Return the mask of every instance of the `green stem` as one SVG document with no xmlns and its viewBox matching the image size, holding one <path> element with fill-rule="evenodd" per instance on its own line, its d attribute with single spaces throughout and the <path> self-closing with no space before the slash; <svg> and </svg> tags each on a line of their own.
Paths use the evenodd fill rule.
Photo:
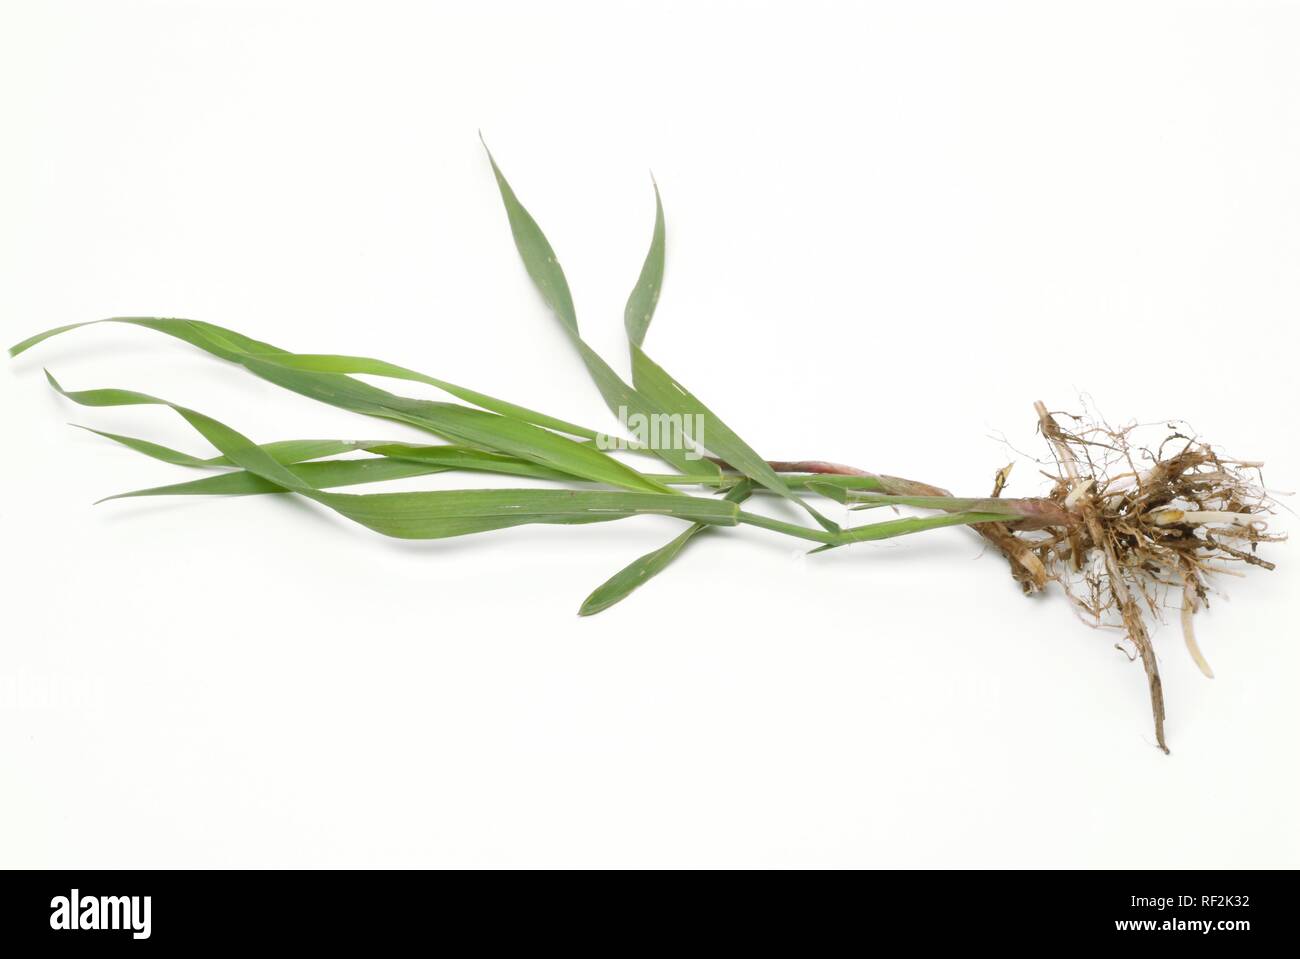
<svg viewBox="0 0 1300 959">
<path fill-rule="evenodd" d="M 828 531 L 809 528 L 773 519 L 760 515 L 741 510 L 738 514 L 739 523 L 755 526 L 820 543 L 826 545 L 838 545 L 841 541 L 841 537 Z"/>
</svg>

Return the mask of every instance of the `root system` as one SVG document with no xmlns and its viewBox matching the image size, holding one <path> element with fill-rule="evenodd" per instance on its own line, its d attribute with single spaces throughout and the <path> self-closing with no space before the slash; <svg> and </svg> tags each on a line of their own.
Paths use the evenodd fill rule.
<svg viewBox="0 0 1300 959">
<path fill-rule="evenodd" d="M 1164 693 L 1147 622 L 1163 620 L 1165 610 L 1177 608 L 1187 651 L 1207 679 L 1214 675 L 1195 638 L 1194 615 L 1208 605 L 1216 576 L 1241 576 L 1243 566 L 1274 570 L 1274 564 L 1256 554 L 1260 544 L 1285 540 L 1285 534 L 1269 532 L 1268 518 L 1276 508 L 1262 481 L 1262 463 L 1228 458 L 1178 424 L 1166 424 L 1161 441 L 1152 448 L 1136 440 L 1137 425 L 1116 428 L 1078 415 L 1051 412 L 1040 402 L 1035 404 L 1039 431 L 1048 444 L 1051 490 L 1047 497 L 1011 500 L 1001 499 L 1011 467 L 998 470 L 991 498 L 1013 506 L 1023 519 L 1014 522 L 976 524 L 971 527 L 1007 558 L 1012 575 L 1025 593 L 1037 593 L 1056 583 L 1091 625 L 1122 628 L 1133 659 L 1140 659 L 1147 677 L 1157 746 L 1167 753 Z M 888 493 L 916 497 L 950 497 L 947 489 L 816 460 L 773 464 L 783 470 L 875 476 Z"/>
</svg>

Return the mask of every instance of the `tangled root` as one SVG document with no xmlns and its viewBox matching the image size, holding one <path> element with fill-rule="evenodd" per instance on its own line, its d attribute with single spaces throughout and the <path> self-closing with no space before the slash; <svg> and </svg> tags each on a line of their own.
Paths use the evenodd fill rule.
<svg viewBox="0 0 1300 959">
<path fill-rule="evenodd" d="M 1136 424 L 1117 429 L 1070 414 L 1053 414 L 1037 402 L 1039 429 L 1051 450 L 1052 489 L 1048 498 L 1001 499 L 1011 466 L 998 471 L 990 500 L 953 499 L 947 490 L 921 482 L 818 460 L 768 462 L 775 471 L 871 477 L 887 495 L 951 501 L 934 507 L 952 512 L 970 508 L 972 502 L 996 503 L 1019 517 L 1013 521 L 974 524 L 971 528 L 1007 557 L 1013 576 L 1027 594 L 1057 583 L 1091 624 L 1121 627 L 1147 675 L 1157 744 L 1166 754 L 1164 697 L 1155 654 L 1147 629 L 1147 617 L 1158 621 L 1176 596 L 1186 647 L 1200 670 L 1210 679 L 1214 675 L 1197 644 L 1193 628 L 1194 613 L 1207 605 L 1214 575 L 1241 575 L 1243 565 L 1272 570 L 1275 565 L 1257 556 L 1258 545 L 1287 539 L 1267 530 L 1275 505 L 1262 483 L 1261 463 L 1230 459 L 1194 437 L 1191 430 L 1170 422 L 1162 440 L 1152 448 L 1138 442 Z M 1069 418 L 1072 430 L 1063 429 L 1055 417 Z"/>
<path fill-rule="evenodd" d="M 1255 554 L 1260 543 L 1283 541 L 1286 535 L 1269 533 L 1267 519 L 1275 507 L 1263 485 L 1259 463 L 1229 459 L 1170 424 L 1165 438 L 1153 449 L 1137 445 L 1133 426 L 1116 429 L 1064 414 L 1051 414 L 1038 402 L 1039 429 L 1050 447 L 1056 471 L 1047 474 L 1054 484 L 1048 498 L 1065 522 L 1029 530 L 1009 524 L 987 524 L 979 530 L 1010 559 L 1013 575 L 1028 593 L 1055 581 L 1093 624 L 1122 626 L 1147 675 L 1157 743 L 1166 754 L 1163 693 L 1154 650 L 1147 629 L 1146 617 L 1157 620 L 1175 597 L 1188 652 L 1206 677 L 1214 676 L 1196 641 L 1192 624 L 1194 614 L 1208 604 L 1212 576 L 1241 574 L 1241 566 L 1275 567 Z M 993 494 L 999 495 L 1007 477 L 1001 472 Z M 1061 427 L 1055 416 L 1070 419 L 1073 431 Z"/>
</svg>

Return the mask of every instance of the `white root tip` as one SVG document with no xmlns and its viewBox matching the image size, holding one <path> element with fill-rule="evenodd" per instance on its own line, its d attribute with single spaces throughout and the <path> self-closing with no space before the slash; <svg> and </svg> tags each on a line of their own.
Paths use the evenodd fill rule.
<svg viewBox="0 0 1300 959">
<path fill-rule="evenodd" d="M 1186 646 L 1190 655 L 1202 673 L 1208 678 L 1213 679 L 1214 674 L 1208 662 L 1200 650 L 1195 637 L 1193 619 L 1198 603 L 1196 592 L 1190 583 L 1184 587 L 1184 600 L 1181 617 L 1182 628 Z"/>
<path fill-rule="evenodd" d="M 1147 518 L 1159 527 L 1183 523 L 1194 525 L 1226 525 L 1242 527 L 1248 527 L 1265 522 L 1263 518 L 1254 514 L 1212 510 L 1195 510 L 1163 509 L 1147 513 Z"/>
</svg>

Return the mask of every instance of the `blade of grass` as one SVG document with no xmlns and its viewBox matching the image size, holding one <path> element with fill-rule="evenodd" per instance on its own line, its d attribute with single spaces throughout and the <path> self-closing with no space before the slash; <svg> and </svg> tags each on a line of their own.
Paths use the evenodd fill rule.
<svg viewBox="0 0 1300 959">
<path fill-rule="evenodd" d="M 574 479 L 569 474 L 539 466 L 528 461 L 463 446 L 441 446 L 408 444 L 388 441 L 330 440 L 288 440 L 264 444 L 260 448 L 282 464 L 294 464 L 349 452 L 369 452 L 385 457 L 416 462 L 445 469 L 458 469 L 499 473 L 568 482 Z M 79 426 L 87 431 L 114 441 L 143 454 L 172 464 L 202 468 L 231 467 L 235 465 L 223 456 L 200 458 L 142 439 Z"/>
<path fill-rule="evenodd" d="M 568 475 L 631 490 L 667 492 L 669 487 L 647 479 L 634 469 L 589 444 L 580 443 L 546 429 L 496 413 L 453 404 L 401 397 L 372 387 L 343 374 L 299 370 L 246 353 L 241 360 L 246 367 L 263 378 L 326 403 L 423 428 L 452 441 L 522 458 Z"/>
<path fill-rule="evenodd" d="M 282 464 L 297 463 L 357 450 L 368 450 L 374 445 L 387 445 L 355 440 L 290 440 L 263 444 L 262 449 Z M 235 466 L 225 456 L 200 458 L 142 439 L 103 431 L 78 424 L 69 424 L 108 439 L 155 459 L 175 465 L 207 469 Z"/>
<path fill-rule="evenodd" d="M 218 466 L 209 459 L 200 458 L 147 440 L 99 430 L 76 423 L 70 425 L 107 439 L 154 459 L 174 465 L 203 469 L 212 469 Z"/>
<path fill-rule="evenodd" d="M 654 403 L 685 422 L 703 422 L 703 437 L 696 437 L 706 448 L 752 480 L 804 509 L 827 531 L 834 532 L 840 528 L 791 491 L 768 463 L 697 398 L 646 355 L 640 347 L 632 345 L 634 381 L 638 389 Z"/>
<path fill-rule="evenodd" d="M 464 446 L 411 444 L 387 441 L 332 440 L 285 440 L 260 445 L 262 449 L 282 464 L 294 464 L 342 453 L 364 452 L 441 468 L 429 471 L 456 470 L 495 473 L 562 482 L 575 480 L 571 475 L 520 459 Z M 226 456 L 199 458 L 144 439 L 107 432 L 76 424 L 70 424 L 169 464 L 208 469 L 234 466 Z M 677 474 L 661 474 L 647 478 L 663 483 L 671 482 L 681 485 L 720 485 L 723 481 L 712 476 L 685 476 Z M 221 484 L 194 481 L 193 492 L 222 492 Z M 249 488 L 239 487 L 239 492 L 266 492 L 253 483 Z M 332 485 L 350 485 L 354 482 L 364 482 L 364 471 L 357 471 L 357 480 Z M 173 489 L 187 484 L 174 484 L 160 489 Z"/>
<path fill-rule="evenodd" d="M 364 451 L 375 445 L 375 441 L 322 439 L 276 441 L 262 445 L 262 449 L 279 462 L 285 464 L 305 462 L 354 451 Z M 214 466 L 235 466 L 225 456 L 216 456 L 209 460 Z"/>
<path fill-rule="evenodd" d="M 854 543 L 895 537 L 949 526 L 993 522 L 1006 522 L 1007 513 L 966 511 L 928 517 L 911 517 L 865 525 L 835 532 L 807 528 L 742 510 L 739 514 L 739 522 L 823 544 L 816 552 Z"/>
<path fill-rule="evenodd" d="M 666 568 L 694 536 L 706 528 L 708 524 L 696 523 L 689 527 L 665 545 L 636 559 L 594 590 L 580 606 L 579 616 L 592 615 L 613 606 Z M 744 501 L 752 491 L 752 484 L 747 480 L 743 480 L 725 494 L 725 499 L 738 504 Z"/>
<path fill-rule="evenodd" d="M 285 466 L 303 483 L 318 489 L 325 489 L 422 476 L 448 471 L 450 467 L 430 465 L 402 460 L 376 457 L 367 459 L 293 463 Z M 135 490 L 106 497 L 98 502 L 137 497 L 184 495 L 243 495 L 288 493 L 292 491 L 245 470 L 238 470 L 185 482 Z"/>
<path fill-rule="evenodd" d="M 574 480 L 571 475 L 535 464 L 526 460 L 460 446 L 422 446 L 389 443 L 372 445 L 367 451 L 387 457 L 412 461 L 432 465 L 439 465 L 448 469 L 495 473 L 562 482 Z"/>
<path fill-rule="evenodd" d="M 617 439 L 569 422 L 474 391 L 383 360 L 357 356 L 328 354 L 267 353 L 255 355 L 257 359 L 293 369 L 315 372 L 346 374 L 366 374 L 422 383 L 436 387 L 473 405 L 498 414 L 558 432 L 591 440 L 606 441 Z"/>
<path fill-rule="evenodd" d="M 64 333 L 103 323 L 119 323 L 143 327 L 172 336 L 229 361 L 238 363 L 241 353 L 284 352 L 269 344 L 246 337 L 239 333 L 200 321 L 176 318 L 132 317 L 112 317 L 60 326 L 36 334 L 10 347 L 8 351 L 11 357 L 17 357 L 46 340 Z"/>
<path fill-rule="evenodd" d="M 63 326 L 38 334 L 11 347 L 10 356 L 17 356 L 51 336 L 103 322 L 125 322 L 148 327 L 170 334 L 223 357 L 237 361 L 239 356 L 248 354 L 294 368 L 321 372 L 366 373 L 424 383 L 481 408 L 568 435 L 597 440 L 603 435 L 594 430 L 403 367 L 372 358 L 321 354 L 294 354 L 248 338 L 223 328 L 188 320 L 156 318 L 110 318 Z M 191 326 L 191 330 L 183 332 L 182 323 Z"/>
<path fill-rule="evenodd" d="M 967 525 L 992 522 L 1006 522 L 1007 513 L 982 511 L 961 511 L 959 512 L 926 517 L 909 517 L 869 524 L 844 530 L 840 534 L 844 544 L 883 539 L 957 525 Z"/>
<path fill-rule="evenodd" d="M 868 509 L 884 505 L 905 505 L 919 508 L 951 511 L 975 511 L 1000 514 L 1003 522 L 1025 518 L 1023 513 L 1017 511 L 1012 503 L 996 498 L 966 498 L 958 497 L 890 495 L 867 492 L 846 492 L 846 499 L 859 505 L 850 506 L 852 510 Z"/>
<path fill-rule="evenodd" d="M 590 348 L 581 335 L 569 286 L 554 251 L 537 222 L 519 200 L 484 141 L 484 146 L 505 208 L 515 245 L 528 274 L 574 346 L 610 410 L 617 416 L 638 416 L 649 417 L 662 412 L 619 376 L 600 355 Z M 655 453 L 683 473 L 696 473 L 709 470 L 712 465 L 694 455 L 692 450 L 677 448 L 671 442 L 650 444 Z"/>
<path fill-rule="evenodd" d="M 233 429 L 201 413 L 156 397 L 134 391 L 111 388 L 76 391 L 65 390 L 47 369 L 45 375 L 51 387 L 65 397 L 83 406 L 96 407 L 112 407 L 136 405 L 156 405 L 168 407 L 177 413 L 233 463 L 284 488 L 307 494 L 314 492 L 313 488 L 298 478 L 294 473 L 259 446 Z"/>
<path fill-rule="evenodd" d="M 809 529 L 739 510 L 735 502 L 676 494 L 561 490 L 464 490 L 414 493 L 336 494 L 321 491 L 242 434 L 200 412 L 142 393 L 117 389 L 66 391 L 47 370 L 49 384 L 68 399 L 86 406 L 162 405 L 175 411 L 233 463 L 276 486 L 303 495 L 383 534 L 405 538 L 437 538 L 479 532 L 527 523 L 587 523 L 649 513 L 720 525 L 746 523 L 821 543 L 826 547 L 905 534 L 948 525 L 1004 521 L 1007 514 L 970 511 L 933 517 L 903 519 L 861 527 L 839 533 Z"/>
<path fill-rule="evenodd" d="M 625 306 L 624 321 L 629 344 L 633 347 L 641 347 L 657 306 L 662 287 L 665 264 L 665 219 L 659 190 L 652 178 L 656 201 L 656 217 L 651 244 L 644 259 L 641 271 Z"/>
<path fill-rule="evenodd" d="M 667 485 L 645 479 L 639 472 L 589 444 L 576 441 L 533 424 L 488 411 L 453 404 L 402 397 L 339 373 L 325 373 L 294 369 L 284 364 L 285 351 L 212 324 L 186 320 L 122 317 L 97 322 L 118 322 L 146 327 L 180 339 L 220 357 L 242 365 L 255 375 L 305 396 L 355 412 L 410 424 L 449 440 L 516 456 L 576 477 L 631 490 L 667 492 Z M 12 347 L 11 354 L 16 356 L 51 336 L 90 324 L 77 324 L 44 332 Z M 282 360 L 273 363 L 266 354 L 274 354 Z"/>
<path fill-rule="evenodd" d="M 561 482 L 573 482 L 572 476 L 524 460 L 462 446 L 408 444 L 382 441 L 334 440 L 290 440 L 261 444 L 260 448 L 283 465 L 301 464 L 338 453 L 358 451 L 428 467 L 428 473 L 456 470 L 494 473 Z M 210 494 L 222 495 L 278 492 L 282 489 L 237 468 L 232 472 L 199 480 L 139 490 L 116 496 Z M 82 427 L 88 431 L 170 464 L 204 468 L 235 467 L 226 456 L 199 458 L 145 440 Z M 369 460 L 328 460 L 328 466 L 338 465 L 338 472 L 311 472 L 304 475 L 339 476 L 337 481 L 314 483 L 322 488 L 399 478 L 406 475 L 362 468 Z M 647 478 L 676 485 L 700 485 L 726 491 L 751 482 L 735 475 L 719 478 L 706 475 L 657 474 Z M 834 477 L 856 488 L 873 484 L 875 480 L 865 477 Z M 843 496 L 844 486 L 837 484 L 829 487 Z M 789 480 L 798 485 L 805 477 L 794 475 Z M 229 484 L 216 481 L 230 476 Z M 408 475 L 424 475 L 417 471 Z"/>
<path fill-rule="evenodd" d="M 513 459 L 462 447 L 418 447 L 399 444 L 376 444 L 360 448 L 382 453 L 379 458 L 314 462 L 288 461 L 289 469 L 310 485 L 320 488 L 329 488 L 426 475 L 455 470 L 486 472 L 562 481 L 570 479 L 567 475 L 548 470 L 526 461 Z M 283 488 L 244 470 L 236 471 L 187 482 L 133 491 L 105 498 L 112 499 L 140 496 L 182 495 L 240 495 L 285 492 Z M 273 444 L 266 444 L 262 449 L 269 450 Z"/>
<path fill-rule="evenodd" d="M 434 539 L 488 531 L 526 524 L 573 524 L 609 521 L 637 515 L 664 515 L 694 522 L 735 525 L 739 514 L 736 505 L 725 500 L 652 492 L 512 489 L 363 494 L 339 494 L 320 491 L 237 431 L 197 411 L 143 393 L 117 389 L 66 391 L 47 370 L 50 386 L 75 403 L 95 407 L 158 405 L 172 409 L 231 461 L 272 484 L 315 501 L 364 526 L 388 536 L 412 539 Z"/>
<path fill-rule="evenodd" d="M 794 494 L 767 462 L 746 443 L 710 409 L 648 356 L 641 346 L 654 313 L 662 286 L 665 261 L 665 221 L 660 193 L 656 183 L 654 187 L 656 212 L 652 241 L 644 260 L 641 272 L 626 305 L 624 319 L 630 347 L 634 387 L 656 407 L 674 417 L 673 423 L 703 424 L 702 436 L 682 437 L 694 440 L 757 483 L 805 509 L 825 529 L 834 533 L 839 527 Z"/>
<path fill-rule="evenodd" d="M 354 495 L 318 493 L 314 498 L 375 531 L 399 538 L 440 538 L 527 524 L 568 524 L 610 521 L 638 515 L 659 515 L 719 525 L 735 525 L 737 517 L 736 505 L 720 500 L 671 494 L 544 489 L 508 489 Z"/>
</svg>

